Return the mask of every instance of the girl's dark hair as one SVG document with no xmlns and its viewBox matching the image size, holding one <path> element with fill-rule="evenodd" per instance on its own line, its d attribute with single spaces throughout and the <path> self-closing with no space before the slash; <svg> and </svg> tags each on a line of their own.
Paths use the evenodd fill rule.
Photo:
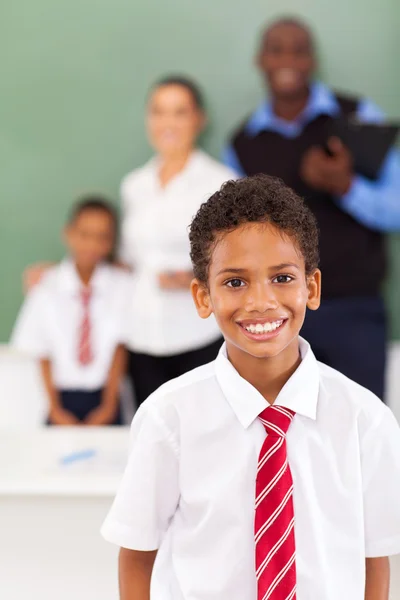
<svg viewBox="0 0 400 600">
<path fill-rule="evenodd" d="M 152 86 L 151 91 L 155 91 L 161 87 L 172 85 L 180 86 L 186 89 L 191 95 L 194 103 L 197 109 L 203 111 L 205 110 L 205 106 L 203 94 L 199 86 L 192 80 L 184 76 L 176 75 L 171 75 L 163 78 L 159 80 Z"/>
<path fill-rule="evenodd" d="M 265 175 L 256 175 L 235 181 L 228 181 L 201 206 L 191 224 L 190 231 L 191 259 L 195 276 L 200 282 L 207 284 L 212 253 L 221 235 L 226 234 L 245 224 L 256 223 L 269 223 L 290 237 L 303 256 L 305 263 L 305 269 L 307 276 L 318 266 L 319 260 L 317 223 L 313 214 L 300 197 L 279 179 Z"/>
<path fill-rule="evenodd" d="M 108 214 L 113 224 L 114 229 L 117 233 L 118 225 L 118 218 L 116 210 L 110 202 L 103 197 L 98 195 L 84 196 L 76 202 L 72 208 L 67 222 L 72 223 L 83 213 L 87 211 L 100 211 Z"/>
</svg>

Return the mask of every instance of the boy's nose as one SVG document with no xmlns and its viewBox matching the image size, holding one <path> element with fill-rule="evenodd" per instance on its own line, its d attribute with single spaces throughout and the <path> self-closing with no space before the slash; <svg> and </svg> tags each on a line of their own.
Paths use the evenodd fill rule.
<svg viewBox="0 0 400 600">
<path fill-rule="evenodd" d="M 246 309 L 248 312 L 255 311 L 262 313 L 268 310 L 272 310 L 278 308 L 278 302 L 276 296 L 272 287 L 268 285 L 261 285 L 261 284 L 251 288 L 248 293 L 246 299 Z"/>
</svg>

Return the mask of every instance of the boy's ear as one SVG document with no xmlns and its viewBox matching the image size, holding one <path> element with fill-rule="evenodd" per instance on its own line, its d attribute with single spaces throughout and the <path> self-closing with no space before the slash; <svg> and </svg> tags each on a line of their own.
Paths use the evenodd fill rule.
<svg viewBox="0 0 400 600">
<path fill-rule="evenodd" d="M 321 299 L 321 279 L 322 277 L 320 269 L 315 269 L 314 271 L 307 279 L 308 295 L 307 308 L 311 310 L 316 310 L 319 308 Z"/>
<path fill-rule="evenodd" d="M 206 319 L 212 314 L 212 310 L 210 297 L 209 292 L 206 286 L 197 279 L 196 278 L 191 281 L 191 291 L 194 302 L 198 313 L 201 318 Z"/>
</svg>

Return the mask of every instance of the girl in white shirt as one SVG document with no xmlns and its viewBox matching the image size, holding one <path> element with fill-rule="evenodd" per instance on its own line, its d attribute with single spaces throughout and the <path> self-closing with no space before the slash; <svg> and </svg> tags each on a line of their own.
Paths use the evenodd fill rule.
<svg viewBox="0 0 400 600">
<path fill-rule="evenodd" d="M 138 404 L 163 383 L 191 369 L 215 359 L 221 344 L 220 334 L 214 319 L 203 321 L 197 315 L 189 289 L 192 277 L 187 230 L 192 218 L 202 203 L 226 181 L 236 177 L 234 173 L 196 147 L 196 141 L 206 122 L 203 101 L 197 86 L 185 78 L 171 77 L 161 81 L 154 86 L 149 97 L 147 111 L 147 126 L 150 142 L 158 154 L 145 165 L 127 175 L 121 185 L 122 207 L 122 234 L 121 259 L 132 268 L 133 286 L 129 318 L 126 324 L 129 355 L 129 366 Z"/>
<path fill-rule="evenodd" d="M 129 275 L 122 270 L 105 262 L 114 247 L 116 231 L 116 216 L 111 206 L 96 197 L 82 201 L 74 208 L 64 236 L 70 257 L 46 271 L 40 281 L 29 293 L 20 312 L 12 337 L 12 344 L 20 350 L 31 354 L 40 360 L 42 374 L 49 401 L 49 423 L 57 425 L 73 425 L 80 424 L 97 425 L 120 424 L 119 384 L 126 365 L 126 352 L 123 346 L 125 323 L 125 307 L 131 283 Z"/>
<path fill-rule="evenodd" d="M 185 372 L 215 359 L 222 342 L 218 328 L 213 318 L 203 322 L 198 316 L 192 300 L 189 288 L 193 276 L 189 253 L 188 226 L 202 203 L 226 181 L 237 177 L 235 173 L 196 147 L 196 142 L 206 123 L 203 99 L 198 87 L 191 81 L 181 77 L 170 77 L 160 81 L 152 89 L 147 106 L 147 127 L 150 142 L 157 154 L 143 166 L 129 173 L 123 180 L 121 186 L 122 208 L 122 224 L 120 258 L 132 271 L 132 287 L 125 324 L 127 346 L 129 351 L 129 369 L 138 406 L 165 381 L 179 376 Z M 39 280 L 45 269 L 42 264 L 28 269 L 26 283 L 30 286 Z"/>
</svg>

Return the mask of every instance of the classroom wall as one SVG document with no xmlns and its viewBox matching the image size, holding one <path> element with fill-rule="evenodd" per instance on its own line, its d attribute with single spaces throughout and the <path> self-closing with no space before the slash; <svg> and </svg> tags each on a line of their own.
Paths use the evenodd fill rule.
<svg viewBox="0 0 400 600">
<path fill-rule="evenodd" d="M 257 104 L 262 94 L 262 85 L 253 66 L 255 42 L 261 25 L 270 18 L 285 13 L 303 15 L 318 33 L 322 77 L 334 86 L 370 96 L 384 108 L 391 117 L 400 117 L 400 80 L 398 73 L 400 9 L 397 0 L 339 0 L 327 2 L 323 0 L 201 0 L 58 0 L 13 0 L 2 5 L 0 48 L 2 118 L 0 126 L 0 341 L 7 341 L 21 298 L 21 273 L 26 265 L 36 261 L 59 259 L 63 254 L 60 233 L 67 212 L 77 194 L 101 190 L 117 201 L 119 181 L 125 173 L 148 158 L 151 152 L 145 140 L 143 112 L 147 89 L 154 79 L 171 72 L 181 72 L 194 76 L 206 90 L 211 123 L 204 138 L 204 147 L 218 157 L 226 134 Z M 393 336 L 400 337 L 400 240 L 393 238 L 390 242 L 393 264 L 388 290 Z"/>
</svg>

